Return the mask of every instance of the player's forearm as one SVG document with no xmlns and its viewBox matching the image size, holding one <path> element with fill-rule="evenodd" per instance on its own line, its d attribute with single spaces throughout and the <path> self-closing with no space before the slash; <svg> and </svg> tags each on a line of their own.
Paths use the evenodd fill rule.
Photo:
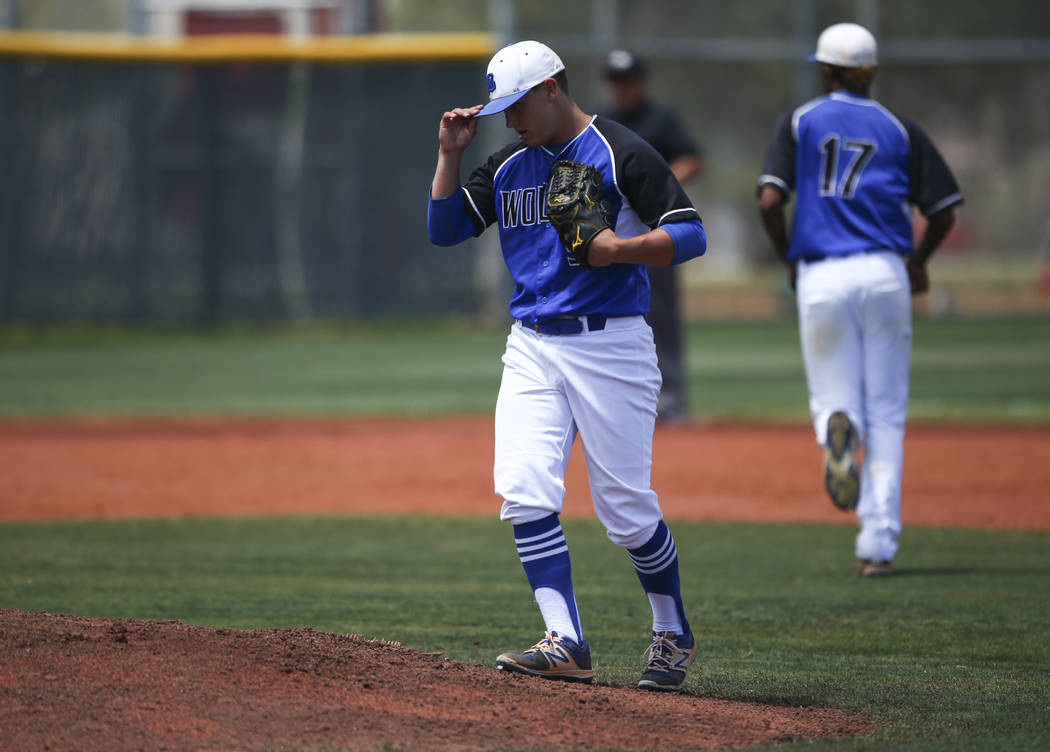
<svg viewBox="0 0 1050 752">
<path fill-rule="evenodd" d="M 699 156 L 692 154 L 687 154 L 678 157 L 671 162 L 669 166 L 673 173 L 680 183 L 684 184 L 693 178 L 699 176 L 703 170 L 703 162 Z"/>
<path fill-rule="evenodd" d="M 595 237 L 589 253 L 589 262 L 596 267 L 619 263 L 643 264 L 653 266 L 664 266 L 681 263 L 701 255 L 706 251 L 706 235 L 702 224 L 698 219 L 684 222 L 670 223 L 644 234 L 628 238 L 620 238 L 610 230 Z"/>
<path fill-rule="evenodd" d="M 439 149 L 436 168 L 430 194 L 431 198 L 438 199 L 446 198 L 456 192 L 460 186 L 460 168 L 463 151 L 447 151 Z"/>
<path fill-rule="evenodd" d="M 627 263 L 663 266 L 669 265 L 674 253 L 673 241 L 668 233 L 660 228 L 641 235 L 629 238 L 618 238 L 610 230 L 596 237 L 595 241 L 604 236 L 613 236 L 605 239 L 613 241 L 605 246 L 606 250 L 604 257 L 607 261 L 602 266 L 617 263 Z M 590 257 L 592 265 L 598 266 L 594 254 L 593 246 Z"/>
<path fill-rule="evenodd" d="M 922 237 L 916 247 L 912 255 L 912 262 L 923 266 L 941 244 L 954 224 L 954 210 L 947 209 L 927 218 L 927 225 Z"/>
<path fill-rule="evenodd" d="M 764 228 L 772 243 L 776 254 L 779 260 L 786 264 L 788 257 L 788 247 L 789 243 L 784 215 L 781 210 L 770 212 L 763 212 L 761 216 Z"/>
<path fill-rule="evenodd" d="M 777 189 L 767 185 L 761 189 L 759 201 L 759 212 L 763 226 L 773 245 L 775 253 L 781 262 L 787 264 L 789 240 L 786 221 L 783 209 L 783 196 Z"/>
<path fill-rule="evenodd" d="M 599 268 L 618 263 L 626 263 L 668 266 L 674 253 L 673 241 L 665 231 L 658 229 L 639 236 L 628 238 L 621 238 L 615 235 L 612 229 L 607 229 L 594 236 L 588 251 L 588 262 L 592 267 Z"/>
</svg>

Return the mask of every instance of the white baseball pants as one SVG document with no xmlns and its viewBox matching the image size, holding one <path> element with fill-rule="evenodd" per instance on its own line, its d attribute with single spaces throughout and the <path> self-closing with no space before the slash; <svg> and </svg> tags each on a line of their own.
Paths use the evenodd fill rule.
<svg viewBox="0 0 1050 752">
<path fill-rule="evenodd" d="M 580 432 L 594 509 L 612 543 L 629 548 L 641 546 L 651 538 L 662 516 L 656 493 L 650 488 L 653 434 L 661 380 L 651 330 L 642 316 L 609 318 L 603 330 L 567 335 L 540 335 L 516 322 L 511 329 L 503 359 L 504 368 L 495 414 L 494 491 L 504 499 L 499 517 L 519 525 L 561 512 L 565 491 L 564 476 L 576 432 Z"/>
<path fill-rule="evenodd" d="M 860 433 L 864 448 L 860 498 L 857 510 L 860 529 L 855 546 L 856 558 L 893 560 L 901 527 L 900 514 L 901 476 L 911 353 L 911 289 L 903 257 L 894 252 L 877 252 L 799 264 L 797 286 L 800 337 L 809 391 L 810 410 L 818 443 L 825 444 L 828 418 L 835 411 L 844 410 Z"/>
</svg>

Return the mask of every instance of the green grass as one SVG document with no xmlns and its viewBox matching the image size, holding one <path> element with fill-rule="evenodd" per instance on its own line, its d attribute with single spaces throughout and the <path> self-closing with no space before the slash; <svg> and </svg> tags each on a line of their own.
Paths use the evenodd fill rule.
<svg viewBox="0 0 1050 752">
<path fill-rule="evenodd" d="M 672 524 L 680 553 L 686 605 L 702 644 L 700 666 L 686 685 L 690 693 L 795 704 L 828 704 L 860 710 L 877 720 L 880 730 L 871 738 L 820 742 L 807 750 L 1029 750 L 1050 748 L 1050 533 L 909 529 L 903 537 L 898 576 L 879 582 L 850 577 L 852 528 L 847 526 L 680 523 Z M 543 629 L 504 523 L 480 519 L 330 517 L 0 524 L 0 605 L 9 608 L 111 617 L 178 619 L 188 623 L 236 628 L 300 627 L 390 639 L 456 659 L 489 665 L 500 651 L 529 646 Z M 598 681 L 622 684 L 637 678 L 650 620 L 648 604 L 623 552 L 608 542 L 595 521 L 566 520 L 583 623 L 592 644 Z"/>
<path fill-rule="evenodd" d="M 1033 421 L 1050 421 L 1050 323 L 1048 316 L 1017 318 L 918 318 L 914 324 L 909 416 L 918 419 Z M 700 414 L 727 418 L 800 419 L 807 417 L 807 394 L 796 321 L 784 318 L 776 321 L 697 323 L 690 326 L 687 339 L 692 406 Z"/>
<path fill-rule="evenodd" d="M 690 678 L 689 691 L 720 697 L 853 707 L 874 717 L 882 728 L 874 737 L 809 744 L 816 750 L 1026 750 L 1050 748 L 1050 533 L 907 529 L 895 578 L 869 582 L 850 578 L 851 527 L 676 523 L 687 605 L 702 641 L 702 672 Z M 0 524 L 0 607 L 124 618 L 181 619 L 187 623 L 240 628 L 310 627 L 396 640 L 460 660 L 490 665 L 497 652 L 532 644 L 542 628 L 505 526 L 490 520 L 344 517 Z M 0 417 L 99 415 L 363 415 L 492 414 L 506 331 L 438 323 L 405 327 L 339 327 L 201 332 L 0 328 Z M 910 410 L 913 419 L 1050 422 L 1050 317 L 917 319 Z M 805 420 L 806 391 L 794 320 L 692 323 L 687 330 L 693 412 L 711 417 Z M 607 542 L 597 523 L 568 520 L 580 606 L 601 682 L 627 683 L 636 677 L 650 617 L 648 605 L 622 552 Z"/>
<path fill-rule="evenodd" d="M 243 415 L 414 415 L 492 412 L 498 387 L 506 328 L 475 328 L 437 323 L 402 327 L 320 327 L 267 330 L 230 329 L 209 333 L 126 330 L 54 330 L 0 329 L 0 417 L 63 416 L 83 414 L 153 415 L 208 414 Z M 918 419 L 1050 421 L 1050 321 L 1049 317 L 918 319 L 915 324 L 911 416 Z M 798 420 L 806 418 L 806 390 L 795 321 L 789 318 L 772 321 L 742 322 L 697 321 L 687 327 L 687 346 L 691 399 L 695 414 L 711 417 Z"/>
<path fill-rule="evenodd" d="M 0 334 L 0 416 L 61 416 L 79 414 L 141 415 L 218 414 L 234 415 L 409 414 L 476 412 L 493 406 L 501 368 L 499 357 L 505 333 L 440 326 L 407 328 L 272 330 L 225 330 L 213 333 L 176 332 L 156 333 L 131 330 L 32 332 L 14 329 Z"/>
</svg>

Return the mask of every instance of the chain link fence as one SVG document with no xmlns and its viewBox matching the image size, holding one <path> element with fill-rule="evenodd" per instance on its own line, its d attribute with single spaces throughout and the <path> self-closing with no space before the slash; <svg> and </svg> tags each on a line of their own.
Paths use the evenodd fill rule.
<svg viewBox="0 0 1050 752">
<path fill-rule="evenodd" d="M 474 242 L 443 250 L 430 246 L 426 234 L 426 192 L 433 170 L 436 124 L 450 92 L 470 89 L 483 72 L 484 60 L 437 64 L 269 62 L 242 60 L 202 64 L 126 60 L 108 62 L 21 55 L 0 58 L 0 98 L 7 110 L 0 122 L 0 318 L 6 321 L 126 320 L 168 323 L 472 314 L 478 309 Z"/>
<path fill-rule="evenodd" d="M 275 56 L 198 62 L 125 57 L 120 60 L 0 51 L 0 96 L 8 107 L 0 123 L 0 317 L 7 321 L 124 320 L 161 322 L 496 314 L 505 304 L 505 278 L 497 244 L 489 237 L 450 249 L 432 248 L 425 236 L 425 193 L 433 168 L 436 119 L 446 108 L 484 100 L 483 66 L 499 42 L 534 37 L 555 47 L 567 64 L 574 98 L 590 112 L 606 105 L 602 60 L 610 48 L 627 46 L 648 60 L 652 98 L 673 105 L 706 154 L 705 176 L 687 186 L 709 229 L 709 257 L 685 269 L 688 284 L 761 273 L 775 262 L 754 210 L 754 187 L 771 127 L 780 113 L 819 93 L 817 70 L 805 61 L 821 28 L 836 21 L 857 20 L 877 32 L 882 59 L 874 93 L 888 107 L 922 125 L 944 154 L 968 199 L 936 265 L 960 261 L 961 274 L 993 279 L 1010 269 L 1027 296 L 1040 276 L 1050 281 L 1050 86 L 1050 4 L 1001 0 L 993 13 L 979 0 L 748 0 L 682 0 L 557 2 L 553 0 L 344 0 L 334 4 L 378 30 L 410 33 L 470 30 L 495 34 L 471 60 L 419 54 L 406 61 L 314 60 Z M 0 0 L 0 11 L 43 29 L 84 22 L 81 3 Z M 101 0 L 91 29 L 128 23 L 161 4 L 143 0 Z M 484 121 L 465 170 L 509 139 L 500 117 Z M 1048 308 L 1049 281 L 1037 307 Z"/>
</svg>

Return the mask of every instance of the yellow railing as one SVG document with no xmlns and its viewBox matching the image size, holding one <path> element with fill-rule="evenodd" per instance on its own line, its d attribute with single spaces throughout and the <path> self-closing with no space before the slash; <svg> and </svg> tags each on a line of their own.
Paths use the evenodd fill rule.
<svg viewBox="0 0 1050 752">
<path fill-rule="evenodd" d="M 323 63 L 355 62 L 359 63 L 444 62 L 487 60 L 496 48 L 496 37 L 484 33 L 412 34 L 374 34 L 354 36 L 297 38 L 268 35 L 216 35 L 163 39 L 126 35 L 20 32 L 0 32 L 0 56 L 43 57 L 111 62 L 162 62 L 217 63 L 245 60 L 267 62 L 303 61 Z"/>
</svg>

